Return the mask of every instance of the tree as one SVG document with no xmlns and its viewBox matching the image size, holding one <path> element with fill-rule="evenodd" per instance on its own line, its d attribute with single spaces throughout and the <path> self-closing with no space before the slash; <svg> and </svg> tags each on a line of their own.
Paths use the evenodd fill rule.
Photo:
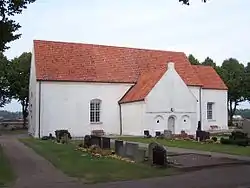
<svg viewBox="0 0 250 188">
<path fill-rule="evenodd" d="M 190 0 L 179 0 L 179 2 L 181 2 L 186 5 L 190 5 Z M 206 0 L 200 0 L 205 3 L 208 1 Z"/>
<path fill-rule="evenodd" d="M 6 44 L 12 41 L 19 39 L 21 36 L 21 34 L 17 34 L 14 32 L 17 32 L 20 28 L 21 27 L 19 23 L 17 23 L 12 19 L 14 15 L 22 13 L 23 9 L 26 9 L 28 4 L 35 2 L 35 0 L 0 0 L 0 52 L 4 52 L 5 50 L 9 48 L 9 47 L 6 46 Z"/>
<path fill-rule="evenodd" d="M 228 107 L 229 119 L 229 123 L 232 124 L 233 116 L 235 114 L 236 108 L 239 104 L 240 102 L 245 101 L 247 88 L 246 87 L 246 77 L 244 65 L 239 63 L 237 59 L 231 58 L 230 58 L 226 60 L 225 59 L 221 67 L 222 68 L 222 72 L 221 76 L 224 81 L 228 87 Z"/>
<path fill-rule="evenodd" d="M 29 81 L 30 69 L 31 57 L 31 53 L 26 53 L 25 51 L 20 57 L 13 59 L 10 65 L 8 78 L 10 85 L 10 94 L 12 98 L 16 99 L 20 102 L 22 106 L 23 124 L 24 128 L 26 125 L 28 115 L 29 95 Z"/>
<path fill-rule="evenodd" d="M 246 88 L 248 88 L 246 92 L 246 98 L 250 103 L 250 61 L 245 68 L 245 72 L 246 76 L 245 75 L 246 83 Z"/>
<path fill-rule="evenodd" d="M 211 67 L 216 68 L 216 63 L 209 57 L 207 57 L 204 61 L 203 63 L 202 61 L 202 65 L 209 66 L 213 66 Z"/>
<path fill-rule="evenodd" d="M 188 57 L 189 61 L 192 65 L 199 65 L 200 64 L 199 60 L 195 58 L 191 53 Z"/>
<path fill-rule="evenodd" d="M 8 85 L 10 84 L 8 84 L 7 75 L 7 67 L 9 62 L 5 56 L 0 51 L 0 107 L 3 107 L 6 103 L 10 102 L 8 90 L 9 89 Z"/>
</svg>

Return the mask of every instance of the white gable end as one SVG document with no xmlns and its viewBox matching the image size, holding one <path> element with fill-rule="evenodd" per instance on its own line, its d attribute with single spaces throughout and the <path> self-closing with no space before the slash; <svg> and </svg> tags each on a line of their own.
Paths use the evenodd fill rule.
<svg viewBox="0 0 250 188">
<path fill-rule="evenodd" d="M 166 72 L 154 87 L 151 91 L 146 98 L 146 111 L 149 112 L 171 112 L 171 109 L 175 111 L 176 112 L 180 112 L 195 113 L 197 110 L 197 99 L 189 89 L 185 83 L 176 71 L 173 63 L 169 63 L 168 68 Z"/>
</svg>

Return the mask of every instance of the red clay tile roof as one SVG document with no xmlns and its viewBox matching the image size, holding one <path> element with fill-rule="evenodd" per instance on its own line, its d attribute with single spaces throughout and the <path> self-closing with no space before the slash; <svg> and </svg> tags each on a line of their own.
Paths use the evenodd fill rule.
<svg viewBox="0 0 250 188">
<path fill-rule="evenodd" d="M 209 66 L 197 65 L 193 65 L 193 68 L 200 79 L 203 85 L 203 88 L 208 89 L 217 89 L 226 90 L 228 89 L 224 82 L 223 81 L 214 69 L 213 67 Z"/>
<path fill-rule="evenodd" d="M 152 70 L 167 69 L 167 62 L 175 62 L 176 69 L 187 85 L 201 85 L 200 81 L 194 72 L 189 62 L 184 53 L 180 52 L 176 52 L 153 50 L 140 49 L 110 46 L 87 44 L 59 42 L 44 41 L 34 40 L 34 49 L 36 68 L 37 80 L 70 81 L 82 81 L 105 82 L 121 82 L 136 83 L 141 72 Z"/>
<path fill-rule="evenodd" d="M 175 69 L 187 85 L 198 86 L 202 86 L 203 84 L 184 53 L 167 51 L 140 49 L 100 45 L 75 43 L 74 43 L 34 40 L 34 51 L 36 70 L 36 74 L 37 80 L 50 81 L 72 81 L 101 82 L 136 83 L 127 93 L 122 99 L 123 102 L 130 101 L 135 101 L 144 99 L 149 92 L 161 77 L 167 69 L 167 62 L 175 62 Z M 209 85 L 213 86 L 213 82 Z"/>
<path fill-rule="evenodd" d="M 135 101 L 140 101 L 144 99 L 155 85 L 158 82 L 165 72 L 165 70 L 161 69 L 163 70 L 158 70 L 145 72 L 140 75 L 136 84 L 133 86 L 128 91 L 122 98 L 119 102 L 119 103 L 123 103 Z"/>
</svg>

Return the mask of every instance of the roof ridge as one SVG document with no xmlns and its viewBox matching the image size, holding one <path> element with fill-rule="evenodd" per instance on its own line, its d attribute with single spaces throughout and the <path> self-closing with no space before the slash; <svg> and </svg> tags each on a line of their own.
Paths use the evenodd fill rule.
<svg viewBox="0 0 250 188">
<path fill-rule="evenodd" d="M 52 43 L 67 44 L 84 45 L 92 46 L 109 47 L 119 48 L 126 49 L 136 50 L 151 51 L 157 52 L 174 53 L 178 53 L 186 55 L 185 53 L 180 51 L 164 50 L 156 49 L 146 48 L 136 47 L 132 47 L 116 45 L 100 44 L 90 43 L 74 42 L 60 41 L 44 40 L 35 39 L 33 40 L 34 44 L 36 42 L 47 42 Z"/>
</svg>

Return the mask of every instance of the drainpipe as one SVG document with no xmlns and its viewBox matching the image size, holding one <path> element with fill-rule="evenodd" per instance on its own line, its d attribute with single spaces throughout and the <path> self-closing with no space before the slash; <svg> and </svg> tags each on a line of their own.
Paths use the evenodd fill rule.
<svg viewBox="0 0 250 188">
<path fill-rule="evenodd" d="M 38 106 L 39 110 L 38 108 L 39 112 L 39 118 L 38 116 L 39 121 L 38 125 L 38 129 L 39 133 L 38 131 L 38 137 L 41 138 L 41 132 L 40 134 L 41 130 L 40 131 L 41 127 L 41 82 L 39 82 L 39 105 Z"/>
<path fill-rule="evenodd" d="M 200 86 L 199 93 L 199 101 L 200 115 L 200 119 L 201 129 L 202 127 L 202 103 L 201 98 L 202 100 L 201 93 L 202 89 Z"/>
<path fill-rule="evenodd" d="M 120 137 L 122 134 L 122 117 L 121 104 L 119 102 L 119 111 L 120 125 Z"/>
</svg>

